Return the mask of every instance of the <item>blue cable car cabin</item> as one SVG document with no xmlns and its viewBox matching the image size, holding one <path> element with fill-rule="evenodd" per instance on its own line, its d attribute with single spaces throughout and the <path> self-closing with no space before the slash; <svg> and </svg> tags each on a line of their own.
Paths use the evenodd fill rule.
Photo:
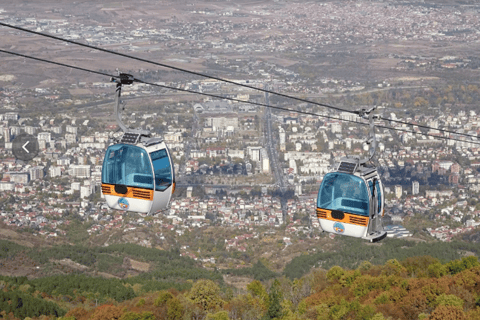
<svg viewBox="0 0 480 320">
<path fill-rule="evenodd" d="M 132 144 L 122 143 L 114 144 L 107 149 L 104 160 L 102 170 L 102 191 L 105 196 L 107 204 L 110 208 L 121 210 L 138 212 L 145 214 L 149 214 L 166 208 L 175 189 L 174 172 L 169 151 L 164 142 L 154 138 L 150 144 L 148 139 L 145 143 Z"/>
<path fill-rule="evenodd" d="M 323 231 L 366 239 L 375 242 L 383 239 L 386 235 L 381 224 L 381 218 L 383 214 L 383 189 L 378 175 L 376 169 L 362 165 L 358 166 L 339 165 L 339 170 L 326 174 L 320 187 L 317 200 L 317 216 L 321 227 Z"/>
</svg>

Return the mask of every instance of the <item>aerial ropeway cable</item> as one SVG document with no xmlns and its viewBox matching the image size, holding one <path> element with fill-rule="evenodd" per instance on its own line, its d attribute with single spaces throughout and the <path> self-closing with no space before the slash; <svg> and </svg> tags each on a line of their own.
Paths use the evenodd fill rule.
<svg viewBox="0 0 480 320">
<path fill-rule="evenodd" d="M 349 110 L 325 104 L 296 97 L 273 91 L 256 87 L 222 78 L 193 71 L 186 69 L 173 66 L 126 54 L 98 47 L 71 40 L 31 30 L 12 25 L 0 21 L 0 26 L 2 26 L 37 35 L 77 45 L 104 52 L 139 61 L 190 74 L 239 86 L 279 96 L 286 98 L 327 108 L 338 111 L 350 113 L 358 115 L 358 111 Z M 405 122 L 398 120 L 380 117 L 380 120 L 388 121 L 403 124 L 420 127 L 427 129 L 436 130 L 445 133 L 460 135 L 473 138 L 479 140 L 479 136 L 456 132 L 449 130 L 436 128 L 432 128 L 427 126 Z M 413 131 L 404 131 L 406 132 L 417 133 Z M 377 126 L 380 128 L 383 126 Z"/>
<path fill-rule="evenodd" d="M 201 95 L 214 98 L 228 100 L 234 102 L 246 103 L 248 104 L 275 109 L 283 111 L 291 112 L 329 119 L 369 126 L 369 123 L 359 121 L 351 120 L 313 112 L 305 111 L 289 108 L 274 106 L 258 102 L 249 101 L 212 94 L 186 89 L 168 86 L 141 80 L 135 78 L 133 82 L 136 82 L 166 89 Z M 0 49 L 0 52 L 51 64 L 74 69 L 94 74 L 106 76 L 110 78 L 118 78 L 119 76 L 84 68 L 35 57 Z M 441 136 L 400 128 L 391 127 L 378 124 L 375 124 L 377 128 L 385 129 L 425 136 L 429 136 L 440 139 L 449 140 L 472 144 L 476 145 L 480 145 L 480 141 L 470 140 L 465 140 L 452 137 Z M 458 132 L 448 131 L 448 133 L 467 137 L 476 138 L 478 137 Z M 441 129 L 425 126 L 421 126 L 421 127 L 433 130 L 443 130 Z M 361 111 L 348 111 L 350 112 L 359 115 Z M 390 119 L 380 118 L 378 120 L 393 121 Z M 419 125 L 412 123 L 404 123 L 413 126 L 419 126 Z"/>
</svg>

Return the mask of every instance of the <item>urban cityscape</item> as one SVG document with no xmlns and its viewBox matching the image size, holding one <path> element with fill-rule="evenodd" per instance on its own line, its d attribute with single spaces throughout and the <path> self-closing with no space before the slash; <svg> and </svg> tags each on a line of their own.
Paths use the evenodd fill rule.
<svg viewBox="0 0 480 320">
<path fill-rule="evenodd" d="M 79 274 L 123 281 L 122 286 L 134 292 L 128 299 L 163 290 L 185 302 L 197 280 L 211 277 L 221 287 L 222 300 L 231 302 L 238 294 L 251 294 L 253 280 L 262 281 L 267 299 L 279 279 L 283 286 L 306 291 L 298 301 L 289 296 L 291 317 L 272 317 L 268 319 L 342 319 L 331 315 L 338 302 L 323 305 L 307 300 L 331 285 L 348 286 L 358 275 L 420 277 L 422 267 L 430 278 L 456 274 L 450 262 L 479 255 L 474 246 L 480 239 L 480 135 L 479 82 L 480 7 L 477 3 L 384 1 L 250 1 L 157 2 L 146 0 L 137 6 L 118 2 L 90 4 L 62 0 L 55 6 L 35 4 L 0 4 L 0 33 L 2 40 L 0 74 L 0 245 L 6 247 L 0 254 L 0 286 L 11 277 L 43 278 L 56 275 Z M 146 130 L 167 144 L 173 163 L 175 190 L 166 209 L 146 215 L 109 208 L 102 190 L 102 167 L 107 149 L 124 134 L 115 118 L 115 78 L 124 73 L 134 76 L 135 82 L 122 86 L 121 119 L 129 128 Z M 316 209 L 319 189 L 326 174 L 336 170 L 341 159 L 350 156 L 364 157 L 370 152 L 369 123 L 359 111 L 374 108 L 375 154 L 368 164 L 377 169 L 383 186 L 384 207 L 383 226 L 388 238 L 376 244 L 322 231 Z M 121 300 L 90 292 L 78 305 L 94 311 L 98 302 L 118 306 Z M 181 265 L 196 266 L 199 275 L 159 275 L 163 263 L 173 270 Z M 228 318 L 208 318 L 209 310 L 196 319 L 258 319 L 268 313 L 269 299 L 255 316 L 235 317 L 231 303 Z M 150 290 L 146 282 L 134 282 L 147 274 L 162 284 Z M 71 311 L 76 303 L 54 295 L 41 298 L 67 301 L 63 309 Z M 414 273 L 412 255 L 425 254 Z M 385 303 L 375 297 L 375 311 L 395 317 L 377 305 Z M 48 259 L 33 258 L 37 249 L 50 255 Z M 448 271 L 434 273 L 430 268 L 439 264 Z M 426 253 L 404 253 L 430 245 Z M 331 318 L 320 318 L 324 305 Z M 23 158 L 17 154 L 25 151 L 31 157 Z M 300 313 L 300 300 L 308 306 Z M 336 274 L 338 265 L 348 271 Z M 261 299 L 257 292 L 247 299 Z M 81 252 L 78 257 L 65 247 Z M 181 319 L 164 315 L 158 319 Z"/>
</svg>

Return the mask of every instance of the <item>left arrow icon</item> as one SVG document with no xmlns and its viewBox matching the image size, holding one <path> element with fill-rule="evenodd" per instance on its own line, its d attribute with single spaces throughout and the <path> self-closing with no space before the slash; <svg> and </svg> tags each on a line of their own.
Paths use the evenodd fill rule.
<svg viewBox="0 0 480 320">
<path fill-rule="evenodd" d="M 12 143 L 12 151 L 16 159 L 24 161 L 29 161 L 36 157 L 39 151 L 39 147 L 37 138 L 32 135 L 27 134 L 23 133 L 17 136 L 16 136 Z"/>
<path fill-rule="evenodd" d="M 31 141 L 27 141 L 22 147 L 23 150 L 24 148 L 25 152 L 30 153 L 28 149 L 26 147 L 30 142 Z"/>
</svg>

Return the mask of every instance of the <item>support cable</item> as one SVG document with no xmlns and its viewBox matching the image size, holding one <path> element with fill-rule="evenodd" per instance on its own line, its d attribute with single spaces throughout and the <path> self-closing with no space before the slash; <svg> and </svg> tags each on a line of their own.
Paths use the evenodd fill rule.
<svg viewBox="0 0 480 320">
<path fill-rule="evenodd" d="M 325 104 L 304 99 L 273 91 L 259 88 L 245 84 L 239 83 L 218 77 L 205 74 L 157 62 L 114 51 L 86 44 L 39 32 L 0 22 L 0 26 L 8 27 L 14 29 L 25 32 L 73 44 L 111 54 L 159 66 L 170 69 L 187 73 L 198 76 L 231 84 L 275 95 L 305 103 L 313 104 L 319 106 L 343 112 L 358 114 L 358 111 L 354 111 L 341 108 Z M 420 125 L 387 118 L 381 117 L 382 120 L 420 127 L 427 129 L 436 130 L 440 131 L 444 133 L 449 133 L 479 139 L 479 136 L 456 132 L 445 129 L 432 128 L 424 125 Z"/>
<path fill-rule="evenodd" d="M 346 122 L 369 126 L 369 123 L 340 118 L 311 112 L 269 105 L 263 103 L 248 101 L 207 93 L 199 92 L 192 90 L 173 87 L 145 81 L 139 79 L 135 79 L 132 81 L 139 83 L 171 90 L 178 91 L 206 96 L 214 98 L 227 100 L 235 102 L 244 103 L 274 109 L 319 117 Z M 113 78 L 120 78 L 120 75 L 114 75 L 88 69 L 65 64 L 49 60 L 34 57 L 0 49 L 0 52 L 25 58 L 60 66 L 74 69 L 86 72 Z M 478 145 L 480 145 L 480 142 L 459 139 L 451 137 L 438 136 L 399 128 L 390 127 L 382 125 L 374 125 L 378 128 L 381 128 L 403 132 L 424 135 L 447 140 L 451 140 Z M 460 135 L 460 133 L 454 133 Z"/>
</svg>

